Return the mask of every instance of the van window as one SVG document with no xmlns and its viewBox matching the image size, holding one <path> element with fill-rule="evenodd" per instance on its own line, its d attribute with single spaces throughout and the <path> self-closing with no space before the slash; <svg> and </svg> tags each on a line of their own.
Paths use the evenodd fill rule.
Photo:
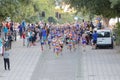
<svg viewBox="0 0 120 80">
<path fill-rule="evenodd" d="M 110 37 L 110 32 L 98 32 L 98 37 Z"/>
</svg>

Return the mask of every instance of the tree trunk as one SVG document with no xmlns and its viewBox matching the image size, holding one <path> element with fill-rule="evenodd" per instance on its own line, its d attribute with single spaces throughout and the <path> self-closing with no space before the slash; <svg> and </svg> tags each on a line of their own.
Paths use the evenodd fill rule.
<svg viewBox="0 0 120 80">
<path fill-rule="evenodd" d="M 109 27 L 109 22 L 110 18 L 107 18 L 103 17 L 103 26 L 105 27 Z"/>
</svg>

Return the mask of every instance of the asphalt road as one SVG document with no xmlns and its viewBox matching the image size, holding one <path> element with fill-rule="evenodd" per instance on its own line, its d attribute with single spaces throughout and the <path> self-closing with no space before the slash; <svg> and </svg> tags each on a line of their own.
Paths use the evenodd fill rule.
<svg viewBox="0 0 120 80">
<path fill-rule="evenodd" d="M 74 50 L 70 52 L 67 48 L 65 48 L 62 54 L 57 58 L 56 59 L 55 55 L 52 50 L 48 50 L 43 53 L 41 57 L 40 57 L 35 69 L 31 78 L 31 80 L 120 80 L 120 61 L 120 56 L 119 52 L 115 49 L 101 49 L 93 50 L 92 51 L 91 46 L 87 46 L 85 52 L 84 52 L 82 47 L 78 47 L 75 52 Z"/>
<path fill-rule="evenodd" d="M 59 55 L 59 57 L 56 57 L 55 52 L 54 54 L 52 49 L 50 50 L 48 50 L 44 51 L 39 59 L 39 60 L 33 73 L 31 80 L 75 80 L 76 75 L 77 77 L 77 72 L 78 62 L 80 58 L 80 50 L 77 49 L 76 51 L 70 51 L 66 48 L 65 48 L 62 53 L 62 54 Z"/>
<path fill-rule="evenodd" d="M 34 46 L 27 48 L 26 46 L 22 46 L 22 40 L 18 40 L 18 41 L 13 43 L 13 46 L 11 50 L 10 49 L 10 54 L 11 70 L 9 71 L 4 70 L 3 61 L 3 59 L 1 55 L 0 56 L 0 80 L 120 80 L 120 49 L 119 51 L 120 47 L 119 48 L 115 47 L 114 49 L 101 49 L 93 50 L 92 51 L 91 46 L 87 46 L 86 49 L 86 51 L 84 52 L 82 47 L 78 46 L 75 52 L 74 50 L 70 51 L 65 47 L 61 56 L 61 53 L 57 58 L 53 52 L 53 49 L 49 50 L 47 45 L 45 48 L 45 51 L 42 52 L 40 49 L 40 45 L 38 42 L 36 46 Z"/>
</svg>

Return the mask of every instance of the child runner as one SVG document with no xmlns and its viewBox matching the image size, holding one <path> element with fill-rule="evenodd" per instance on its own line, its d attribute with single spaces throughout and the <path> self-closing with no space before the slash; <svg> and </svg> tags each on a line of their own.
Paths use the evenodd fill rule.
<svg viewBox="0 0 120 80">
<path fill-rule="evenodd" d="M 87 44 L 86 37 L 86 33 L 85 33 L 83 34 L 82 35 L 82 42 L 83 50 L 85 53 L 86 42 Z"/>
<path fill-rule="evenodd" d="M 59 40 L 57 38 L 55 49 L 56 57 L 58 57 L 60 52 L 61 52 L 61 49 Z"/>
<path fill-rule="evenodd" d="M 57 42 L 56 38 L 57 37 L 53 38 L 52 43 L 53 48 L 53 52 L 55 52 L 56 40 Z"/>
<path fill-rule="evenodd" d="M 70 39 L 69 37 L 68 42 L 68 49 L 70 49 L 70 51 L 71 51 L 73 43 L 71 42 L 73 42 L 71 37 Z"/>
<path fill-rule="evenodd" d="M 63 43 L 64 39 L 61 37 L 60 43 L 61 51 L 61 56 L 62 54 L 63 47 Z"/>
<path fill-rule="evenodd" d="M 45 43 L 46 44 L 47 33 L 45 27 L 42 29 L 42 36 Z"/>
<path fill-rule="evenodd" d="M 25 42 L 26 36 L 26 32 L 24 31 L 22 35 L 23 41 L 23 46 L 25 46 Z"/>
<path fill-rule="evenodd" d="M 43 51 L 43 47 L 44 43 L 43 37 L 40 41 L 41 47 L 42 52 Z"/>
<path fill-rule="evenodd" d="M 50 34 L 48 36 L 48 41 L 49 49 L 51 49 L 51 44 L 52 38 Z"/>
<path fill-rule="evenodd" d="M 30 30 L 28 29 L 26 37 L 27 41 L 26 44 L 28 48 L 30 45 L 30 39 L 31 35 L 30 34 Z"/>
<path fill-rule="evenodd" d="M 74 34 L 73 40 L 73 44 L 74 52 L 76 49 L 76 43 L 77 41 L 76 34 Z"/>
</svg>

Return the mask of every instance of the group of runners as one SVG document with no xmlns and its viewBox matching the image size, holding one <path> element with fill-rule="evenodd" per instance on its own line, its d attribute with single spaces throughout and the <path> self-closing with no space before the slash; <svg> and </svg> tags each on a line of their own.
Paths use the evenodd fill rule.
<svg viewBox="0 0 120 80">
<path fill-rule="evenodd" d="M 70 52 L 72 48 L 76 49 L 75 45 L 76 47 L 76 43 L 77 45 L 80 41 L 80 35 L 78 31 L 77 31 L 75 27 L 70 27 L 72 26 L 67 27 L 61 26 L 60 27 L 54 26 L 56 27 L 52 27 L 49 32 L 48 34 L 47 32 L 48 36 L 44 34 L 46 33 L 43 27 L 41 34 L 42 32 L 42 38 L 40 40 L 41 45 L 41 49 L 43 50 L 43 46 L 47 43 L 49 45 L 49 49 L 51 49 L 51 47 L 53 47 L 53 51 L 55 52 L 58 57 L 59 53 L 62 53 L 62 51 L 65 45 L 69 48 L 67 49 L 70 49 Z"/>
<path fill-rule="evenodd" d="M 53 25 L 41 24 L 43 25 L 39 24 L 37 25 L 32 28 L 29 26 L 25 32 L 24 30 L 22 37 L 23 35 L 23 45 L 25 45 L 25 38 L 27 41 L 27 45 L 28 47 L 34 45 L 35 45 L 35 43 L 38 37 L 37 34 L 39 34 L 39 39 L 41 47 L 41 50 L 44 51 L 44 46 L 47 45 L 49 46 L 49 49 L 53 49 L 53 52 L 57 54 L 55 55 L 58 56 L 61 52 L 61 55 L 63 50 L 67 45 L 67 49 L 71 50 L 69 51 L 73 50 L 75 51 L 78 46 L 82 45 L 83 47 L 83 51 L 85 51 L 85 46 L 88 45 L 92 45 L 93 42 L 95 46 L 95 44 L 96 42 L 93 37 L 94 37 L 93 34 L 94 34 L 93 31 L 94 33 L 92 26 L 87 24 L 86 27 L 83 23 L 83 25 L 79 23 L 74 23 L 76 24 L 72 24 L 58 25 Z"/>
</svg>

